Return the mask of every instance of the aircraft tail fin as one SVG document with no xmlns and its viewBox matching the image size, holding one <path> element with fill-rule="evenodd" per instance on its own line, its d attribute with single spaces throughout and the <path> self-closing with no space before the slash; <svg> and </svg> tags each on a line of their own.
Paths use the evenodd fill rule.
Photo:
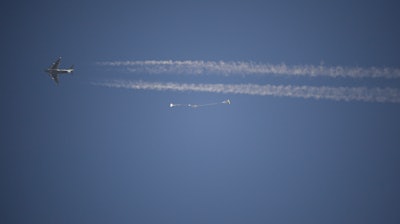
<svg viewBox="0 0 400 224">
<path fill-rule="evenodd" d="M 74 73 L 74 65 L 71 65 L 69 69 L 70 69 L 70 72 L 69 72 L 72 76 Z"/>
</svg>

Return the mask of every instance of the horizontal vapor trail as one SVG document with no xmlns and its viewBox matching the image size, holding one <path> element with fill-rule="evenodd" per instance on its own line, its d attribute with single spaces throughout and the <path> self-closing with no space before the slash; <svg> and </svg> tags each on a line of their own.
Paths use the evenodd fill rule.
<svg viewBox="0 0 400 224">
<path fill-rule="evenodd" d="M 132 89 L 140 90 L 175 91 L 188 91 L 205 92 L 231 94 L 241 94 L 265 96 L 291 97 L 309 99 L 326 99 L 340 101 L 356 101 L 390 103 L 400 103 L 400 92 L 398 89 L 388 88 L 377 88 L 355 87 L 331 87 L 321 86 L 323 87 L 305 86 L 279 85 L 267 85 L 245 84 L 201 84 L 179 83 L 165 82 L 167 83 L 157 82 L 147 82 L 137 81 L 139 82 L 114 80 L 114 81 L 94 83 L 91 84 L 108 87 Z"/>
<path fill-rule="evenodd" d="M 143 61 L 119 61 L 97 62 L 98 65 L 106 66 L 123 67 L 131 72 L 138 73 L 161 74 L 169 73 L 198 75 L 205 74 L 220 74 L 227 75 L 234 74 L 249 75 L 253 74 L 264 75 L 287 75 L 300 76 L 323 77 L 371 78 L 387 78 L 389 79 L 400 78 L 400 68 L 394 68 L 384 67 L 380 68 L 376 67 L 370 67 L 366 68 L 358 67 L 328 66 L 321 65 L 317 66 L 311 65 L 299 65 L 291 66 L 284 64 L 254 63 L 255 62 L 232 61 L 228 62 L 222 61 L 215 61 L 189 60 L 183 61 L 161 60 L 147 60 Z"/>
</svg>

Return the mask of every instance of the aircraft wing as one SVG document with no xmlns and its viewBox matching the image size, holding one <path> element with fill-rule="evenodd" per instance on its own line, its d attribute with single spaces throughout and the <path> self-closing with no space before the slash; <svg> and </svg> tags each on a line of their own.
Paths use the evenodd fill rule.
<svg viewBox="0 0 400 224">
<path fill-rule="evenodd" d="M 57 69 L 60 64 L 61 60 L 61 57 L 57 59 L 58 60 L 54 62 L 50 67 L 50 69 Z"/>
<path fill-rule="evenodd" d="M 59 82 L 58 75 L 53 75 L 50 77 L 54 80 L 57 85 L 59 84 Z"/>
</svg>

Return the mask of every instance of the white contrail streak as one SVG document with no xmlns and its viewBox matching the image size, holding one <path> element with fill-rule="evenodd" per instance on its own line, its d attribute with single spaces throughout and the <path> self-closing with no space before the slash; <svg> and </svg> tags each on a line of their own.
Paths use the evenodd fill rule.
<svg viewBox="0 0 400 224">
<path fill-rule="evenodd" d="M 297 65 L 291 66 L 284 64 L 279 64 L 259 63 L 239 61 L 213 61 L 191 60 L 182 61 L 162 60 L 146 60 L 142 61 L 118 61 L 98 62 L 97 65 L 108 66 L 123 67 L 131 72 L 138 73 L 161 74 L 195 74 L 199 75 L 204 74 L 219 74 L 228 75 L 232 74 L 249 75 L 253 74 L 264 75 L 291 75 L 295 76 L 328 77 L 369 78 L 387 78 L 389 79 L 400 78 L 400 68 L 380 67 L 370 67 L 366 68 L 358 67 L 329 66 L 321 65 L 317 66 L 311 65 Z"/>
<path fill-rule="evenodd" d="M 241 94 L 265 96 L 291 97 L 309 99 L 326 99 L 340 101 L 356 101 L 390 103 L 400 103 L 400 93 L 399 89 L 387 88 L 347 87 L 334 87 L 320 86 L 322 87 L 306 86 L 278 85 L 235 84 L 199 84 L 163 82 L 147 82 L 137 81 L 139 82 L 114 80 L 115 81 L 92 83 L 92 84 L 101 86 L 117 88 L 123 88 L 141 90 L 153 90 L 164 91 L 168 90 L 173 91 L 187 91 L 206 92 L 230 94 Z"/>
</svg>

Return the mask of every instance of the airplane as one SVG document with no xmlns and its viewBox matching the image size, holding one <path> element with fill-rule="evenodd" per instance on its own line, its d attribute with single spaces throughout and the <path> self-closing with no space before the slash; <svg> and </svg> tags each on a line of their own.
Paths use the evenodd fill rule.
<svg viewBox="0 0 400 224">
<path fill-rule="evenodd" d="M 69 74 L 73 73 L 74 69 L 74 68 L 73 64 L 69 69 L 62 69 L 58 68 L 60 64 L 61 60 L 61 57 L 59 57 L 49 68 L 45 70 L 49 75 L 55 82 L 58 86 L 59 82 L 58 75 L 61 74 Z"/>
</svg>

